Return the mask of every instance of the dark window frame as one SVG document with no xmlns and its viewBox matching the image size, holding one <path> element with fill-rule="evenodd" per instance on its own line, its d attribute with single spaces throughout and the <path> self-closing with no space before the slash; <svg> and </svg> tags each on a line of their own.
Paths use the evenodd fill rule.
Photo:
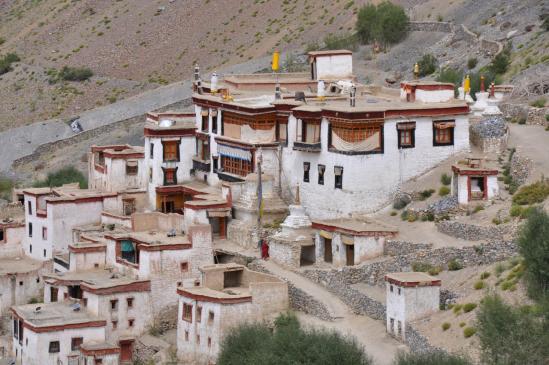
<svg viewBox="0 0 549 365">
<path fill-rule="evenodd" d="M 310 162 L 304 162 L 303 165 L 303 182 L 305 182 L 309 183 L 310 181 Z"/>
<path fill-rule="evenodd" d="M 318 184 L 320 185 L 324 185 L 325 180 L 324 178 L 325 176 L 326 166 L 322 164 L 318 164 Z"/>
<path fill-rule="evenodd" d="M 398 148 L 400 149 L 411 148 L 415 148 L 415 132 L 416 128 L 410 128 L 404 129 L 400 129 L 399 130 L 398 125 L 402 123 L 397 123 L 397 138 Z M 402 141 L 402 134 L 407 132 L 411 132 L 410 139 L 410 143 L 408 144 L 403 144 Z M 405 122 L 401 124 L 412 123 L 410 122 Z"/>
<path fill-rule="evenodd" d="M 59 353 L 60 351 L 60 342 L 58 341 L 50 341 L 49 343 L 49 347 L 48 351 L 50 354 L 55 353 Z"/>
<path fill-rule="evenodd" d="M 432 125 L 433 133 L 433 146 L 453 146 L 455 142 L 455 126 L 444 129 L 436 128 L 436 124 L 442 122 L 454 122 L 455 124 L 455 120 L 435 120 L 437 121 L 433 121 Z M 443 131 L 442 130 L 446 131 L 446 129 L 449 133 L 449 142 L 441 142 L 440 140 L 440 136 L 439 131 Z"/>
<path fill-rule="evenodd" d="M 334 187 L 337 189 L 342 189 L 343 183 L 343 178 L 344 168 L 341 166 L 334 166 Z M 338 175 L 336 172 L 337 169 L 341 169 L 341 174 Z"/>
</svg>

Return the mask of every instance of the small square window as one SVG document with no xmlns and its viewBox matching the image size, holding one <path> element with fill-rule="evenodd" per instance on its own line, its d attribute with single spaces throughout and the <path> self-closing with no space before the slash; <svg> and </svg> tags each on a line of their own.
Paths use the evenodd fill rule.
<svg viewBox="0 0 549 365">
<path fill-rule="evenodd" d="M 83 338 L 81 337 L 71 338 L 71 351 L 75 351 L 79 350 L 83 342 Z"/>
<path fill-rule="evenodd" d="M 111 308 L 111 310 L 117 310 L 118 304 L 118 300 L 116 299 L 112 300 L 110 300 Z"/>
<path fill-rule="evenodd" d="M 128 327 L 131 328 L 134 326 L 134 319 L 129 319 L 128 322 Z"/>
<path fill-rule="evenodd" d="M 118 321 L 114 320 L 110 323 L 112 323 L 112 329 L 115 330 L 117 329 Z"/>
<path fill-rule="evenodd" d="M 212 342 L 211 337 L 208 337 L 208 346 L 210 349 Z"/>
<path fill-rule="evenodd" d="M 182 319 L 188 322 L 192 322 L 192 314 L 193 306 L 189 304 L 184 303 L 183 306 L 183 310 Z"/>
<path fill-rule="evenodd" d="M 47 252 L 46 249 L 43 249 L 43 257 L 46 257 L 47 256 Z"/>
<path fill-rule="evenodd" d="M 59 353 L 60 351 L 60 345 L 59 341 L 51 341 L 49 344 L 49 353 Z"/>
<path fill-rule="evenodd" d="M 133 305 L 134 299 L 135 298 L 131 297 L 126 299 L 127 303 L 127 307 L 129 308 L 133 308 Z"/>
<path fill-rule="evenodd" d="M 188 272 L 189 270 L 189 266 L 188 262 L 183 262 L 180 264 L 181 272 Z"/>
<path fill-rule="evenodd" d="M 209 313 L 208 320 L 209 324 L 213 323 L 214 319 L 214 313 L 213 311 L 209 311 Z"/>
<path fill-rule="evenodd" d="M 335 182 L 335 188 L 338 189 L 342 189 L 343 179 L 343 167 L 339 166 L 335 166 L 334 168 Z"/>
</svg>

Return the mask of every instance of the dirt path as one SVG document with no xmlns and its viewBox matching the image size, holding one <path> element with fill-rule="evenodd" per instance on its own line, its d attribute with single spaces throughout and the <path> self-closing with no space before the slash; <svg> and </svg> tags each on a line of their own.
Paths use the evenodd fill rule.
<svg viewBox="0 0 549 365">
<path fill-rule="evenodd" d="M 511 147 L 515 147 L 520 151 L 522 155 L 531 159 L 533 163 L 533 170 L 529 180 L 534 181 L 539 179 L 543 174 L 545 177 L 549 176 L 549 132 L 544 130 L 544 127 L 535 125 L 527 125 L 509 124 L 510 132 L 510 136 L 508 145 Z"/>
<path fill-rule="evenodd" d="M 338 318 L 334 322 L 323 321 L 315 317 L 301 313 L 297 313 L 299 319 L 304 325 L 314 327 L 322 327 L 335 330 L 345 335 L 349 335 L 355 337 L 359 344 L 363 346 L 368 354 L 373 358 L 376 365 L 390 365 L 398 350 L 407 350 L 406 346 L 387 335 L 384 323 L 365 316 L 353 314 L 347 306 L 337 297 L 321 286 L 312 282 L 301 276 L 293 272 L 287 270 L 270 261 L 265 261 L 262 265 L 275 275 L 287 280 L 297 287 L 321 302 L 327 307 L 331 314 Z"/>
</svg>

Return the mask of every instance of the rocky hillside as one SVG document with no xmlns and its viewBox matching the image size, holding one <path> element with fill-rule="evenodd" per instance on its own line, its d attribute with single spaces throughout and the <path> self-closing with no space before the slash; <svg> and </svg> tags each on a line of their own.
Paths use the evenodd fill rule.
<svg viewBox="0 0 549 365">
<path fill-rule="evenodd" d="M 357 11 L 367 0 L 118 0 L 6 0 L 0 2 L 0 56 L 15 51 L 22 61 L 13 65 L 14 70 L 0 76 L 0 131 L 15 126 L 52 118 L 69 118 L 84 110 L 109 103 L 164 84 L 191 77 L 193 63 L 198 61 L 203 69 L 211 70 L 269 54 L 275 47 L 284 50 L 302 50 L 311 42 L 322 40 L 327 34 L 347 32 L 353 29 Z M 416 20 L 450 20 L 467 23 L 474 31 L 485 32 L 496 38 L 516 29 L 521 35 L 526 25 L 535 24 L 534 30 L 525 35 L 528 39 L 539 30 L 537 15 L 541 12 L 541 2 L 534 0 L 483 1 L 453 0 L 448 7 L 435 0 L 398 0 Z M 384 57 L 393 61 L 386 63 L 382 54 L 380 61 L 366 65 L 370 72 L 380 69 L 388 72 L 407 68 L 411 56 L 437 44 L 442 36 L 419 32 L 395 48 L 404 51 Z M 66 65 L 74 67 L 89 67 L 95 76 L 84 82 L 56 82 L 55 73 Z M 521 41 L 523 51 L 534 47 L 528 40 Z M 546 32 L 535 45 L 545 47 Z M 531 65 L 543 57 L 544 52 L 530 60 Z"/>
</svg>

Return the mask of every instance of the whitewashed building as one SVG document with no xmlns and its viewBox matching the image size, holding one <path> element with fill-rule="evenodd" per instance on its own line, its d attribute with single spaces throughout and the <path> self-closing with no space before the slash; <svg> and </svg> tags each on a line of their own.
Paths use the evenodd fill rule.
<svg viewBox="0 0 549 365">
<path fill-rule="evenodd" d="M 271 75 L 231 75 L 217 83 L 218 92 L 212 93 L 207 83 L 196 84 L 193 99 L 195 107 L 197 144 L 202 143 L 200 148 L 202 161 L 200 177 L 215 185 L 219 180 L 228 182 L 243 181 L 250 174 L 256 172 L 258 158 L 261 154 L 263 171 L 274 178 L 273 184 L 286 199 L 292 197 L 291 189 L 299 183 L 301 187 L 301 202 L 312 219 L 330 219 L 374 211 L 387 204 L 402 183 L 427 171 L 454 154 L 469 150 L 469 107 L 464 101 L 455 99 L 453 85 L 435 82 L 402 82 L 400 90 L 353 84 L 351 54 L 343 50 L 339 54 L 310 53 L 311 74 L 286 74 L 278 80 L 283 91 L 280 99 L 275 99 L 275 82 Z M 321 85 L 320 93 L 316 85 L 308 91 L 311 83 Z M 302 92 L 288 93 L 301 87 Z"/>
<path fill-rule="evenodd" d="M 499 195 L 499 186 L 497 177 L 499 172 L 498 168 L 486 162 L 484 158 L 478 157 L 470 157 L 463 161 L 459 161 L 452 166 L 453 175 L 452 176 L 451 193 L 456 196 L 460 205 L 466 205 L 475 202 L 490 200 Z"/>
<path fill-rule="evenodd" d="M 406 327 L 408 323 L 426 315 L 431 314 L 439 310 L 440 300 L 440 292 L 441 280 L 433 277 L 421 272 L 400 272 L 386 274 L 385 278 L 386 284 L 386 324 L 387 332 L 393 336 L 406 340 Z"/>
<path fill-rule="evenodd" d="M 243 323 L 263 320 L 287 310 L 289 304 L 287 283 L 271 275 L 252 271 L 241 265 L 233 264 L 216 264 L 202 267 L 200 285 L 195 287 L 179 287 L 178 292 L 180 297 L 179 302 L 177 337 L 177 348 L 178 358 L 197 364 L 208 364 L 215 363 L 220 350 L 220 346 L 225 336 L 233 328 Z"/>
</svg>

